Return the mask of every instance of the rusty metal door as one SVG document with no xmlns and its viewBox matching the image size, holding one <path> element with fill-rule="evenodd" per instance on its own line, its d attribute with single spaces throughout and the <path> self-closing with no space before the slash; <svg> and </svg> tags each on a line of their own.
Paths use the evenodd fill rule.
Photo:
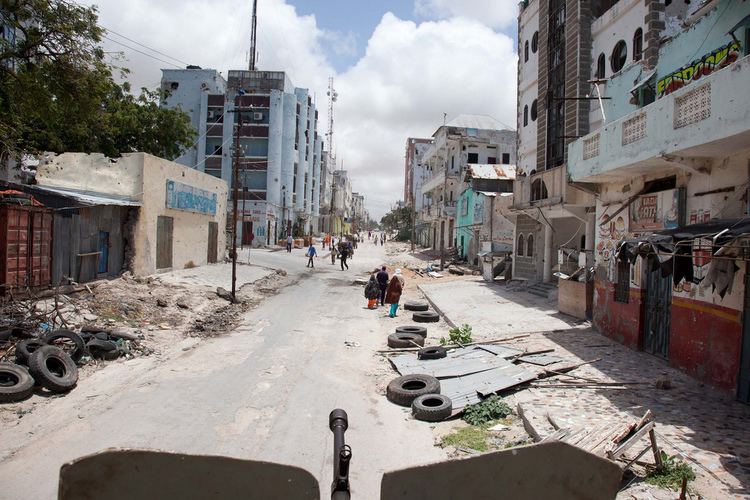
<svg viewBox="0 0 750 500">
<path fill-rule="evenodd" d="M 208 254 L 207 259 L 208 263 L 214 263 L 218 262 L 218 222 L 208 222 Z"/>
<path fill-rule="evenodd" d="M 172 268 L 173 248 L 173 218 L 166 216 L 157 216 L 157 232 L 156 269 Z"/>
<path fill-rule="evenodd" d="M 668 359 L 670 324 L 670 316 L 672 293 L 672 275 L 664 277 L 658 265 L 655 270 L 647 273 L 644 322 L 644 336 L 643 349 L 647 352 Z"/>
<path fill-rule="evenodd" d="M 750 273 L 746 272 L 744 279 L 745 284 L 744 295 L 743 320 L 743 329 L 740 364 L 738 376 L 738 386 L 737 399 L 743 403 L 750 404 Z"/>
</svg>

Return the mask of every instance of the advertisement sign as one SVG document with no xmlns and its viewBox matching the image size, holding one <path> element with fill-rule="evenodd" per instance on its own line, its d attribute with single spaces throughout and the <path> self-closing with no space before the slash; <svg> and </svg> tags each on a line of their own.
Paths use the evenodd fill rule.
<svg viewBox="0 0 750 500">
<path fill-rule="evenodd" d="M 679 191 L 675 189 L 639 196 L 630 206 L 630 232 L 643 232 L 676 228 L 678 224 L 679 202 Z"/>
<path fill-rule="evenodd" d="M 212 192 L 171 180 L 166 180 L 166 207 L 172 209 L 210 215 L 216 215 L 217 205 L 217 194 Z"/>
</svg>

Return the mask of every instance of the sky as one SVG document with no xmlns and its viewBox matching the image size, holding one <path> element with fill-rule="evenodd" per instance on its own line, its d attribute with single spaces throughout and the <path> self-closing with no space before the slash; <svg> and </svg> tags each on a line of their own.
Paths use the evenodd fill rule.
<svg viewBox="0 0 750 500">
<path fill-rule="evenodd" d="M 370 215 L 379 220 L 403 195 L 405 145 L 407 137 L 430 137 L 442 123 L 445 112 L 449 120 L 462 113 L 490 115 L 504 123 L 516 124 L 516 32 L 517 0 L 258 0 L 258 69 L 286 71 L 296 87 L 310 88 L 320 110 L 319 131 L 324 135 L 327 127 L 327 85 L 329 76 L 333 76 L 339 97 L 334 109 L 334 145 L 339 167 L 348 170 L 355 191 L 365 195 Z M 109 31 L 103 44 L 115 63 L 131 70 L 128 79 L 134 89 L 159 87 L 162 68 L 173 68 L 191 64 L 219 70 L 225 77 L 228 69 L 244 69 L 248 62 L 252 0 L 78 0 L 81 4 L 98 6 L 100 24 Z"/>
</svg>

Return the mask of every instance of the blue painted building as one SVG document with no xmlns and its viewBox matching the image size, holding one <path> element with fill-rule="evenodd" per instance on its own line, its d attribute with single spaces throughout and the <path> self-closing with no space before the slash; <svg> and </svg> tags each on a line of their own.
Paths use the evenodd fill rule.
<svg viewBox="0 0 750 500">
<path fill-rule="evenodd" d="M 168 93 L 161 104 L 166 107 L 183 109 L 189 115 L 198 135 L 193 147 L 187 149 L 177 162 L 228 181 L 231 196 L 234 136 L 240 113 L 234 112 L 235 103 L 242 108 L 242 127 L 240 132 L 239 211 L 242 215 L 236 232 L 238 244 L 257 246 L 276 243 L 290 232 L 308 234 L 318 227 L 317 219 L 320 214 L 320 170 L 323 141 L 317 130 L 318 111 L 307 89 L 296 88 L 284 72 L 231 70 L 226 79 L 215 70 L 190 67 L 183 70 L 162 69 L 162 89 Z"/>
</svg>

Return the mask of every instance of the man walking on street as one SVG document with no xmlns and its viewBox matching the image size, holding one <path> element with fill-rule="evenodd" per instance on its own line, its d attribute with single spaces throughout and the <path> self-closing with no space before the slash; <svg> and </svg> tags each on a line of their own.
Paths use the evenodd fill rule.
<svg viewBox="0 0 750 500">
<path fill-rule="evenodd" d="M 380 305 L 385 305 L 385 296 L 389 281 L 389 276 L 386 269 L 386 266 L 382 266 L 381 271 L 377 274 L 376 278 L 380 289 L 379 301 Z"/>
<path fill-rule="evenodd" d="M 287 252 L 291 254 L 293 242 L 294 241 L 292 236 L 290 233 L 287 238 Z"/>
<path fill-rule="evenodd" d="M 317 252 L 313 242 L 311 239 L 311 242 L 306 254 L 307 255 L 309 259 L 306 267 L 310 267 L 314 268 L 314 257 L 317 257 Z"/>
<path fill-rule="evenodd" d="M 348 249 L 346 245 L 342 243 L 340 251 L 340 257 L 339 255 L 340 261 L 341 269 L 343 272 L 345 266 L 347 270 L 349 269 L 348 265 L 346 261 L 348 257 Z"/>
</svg>

